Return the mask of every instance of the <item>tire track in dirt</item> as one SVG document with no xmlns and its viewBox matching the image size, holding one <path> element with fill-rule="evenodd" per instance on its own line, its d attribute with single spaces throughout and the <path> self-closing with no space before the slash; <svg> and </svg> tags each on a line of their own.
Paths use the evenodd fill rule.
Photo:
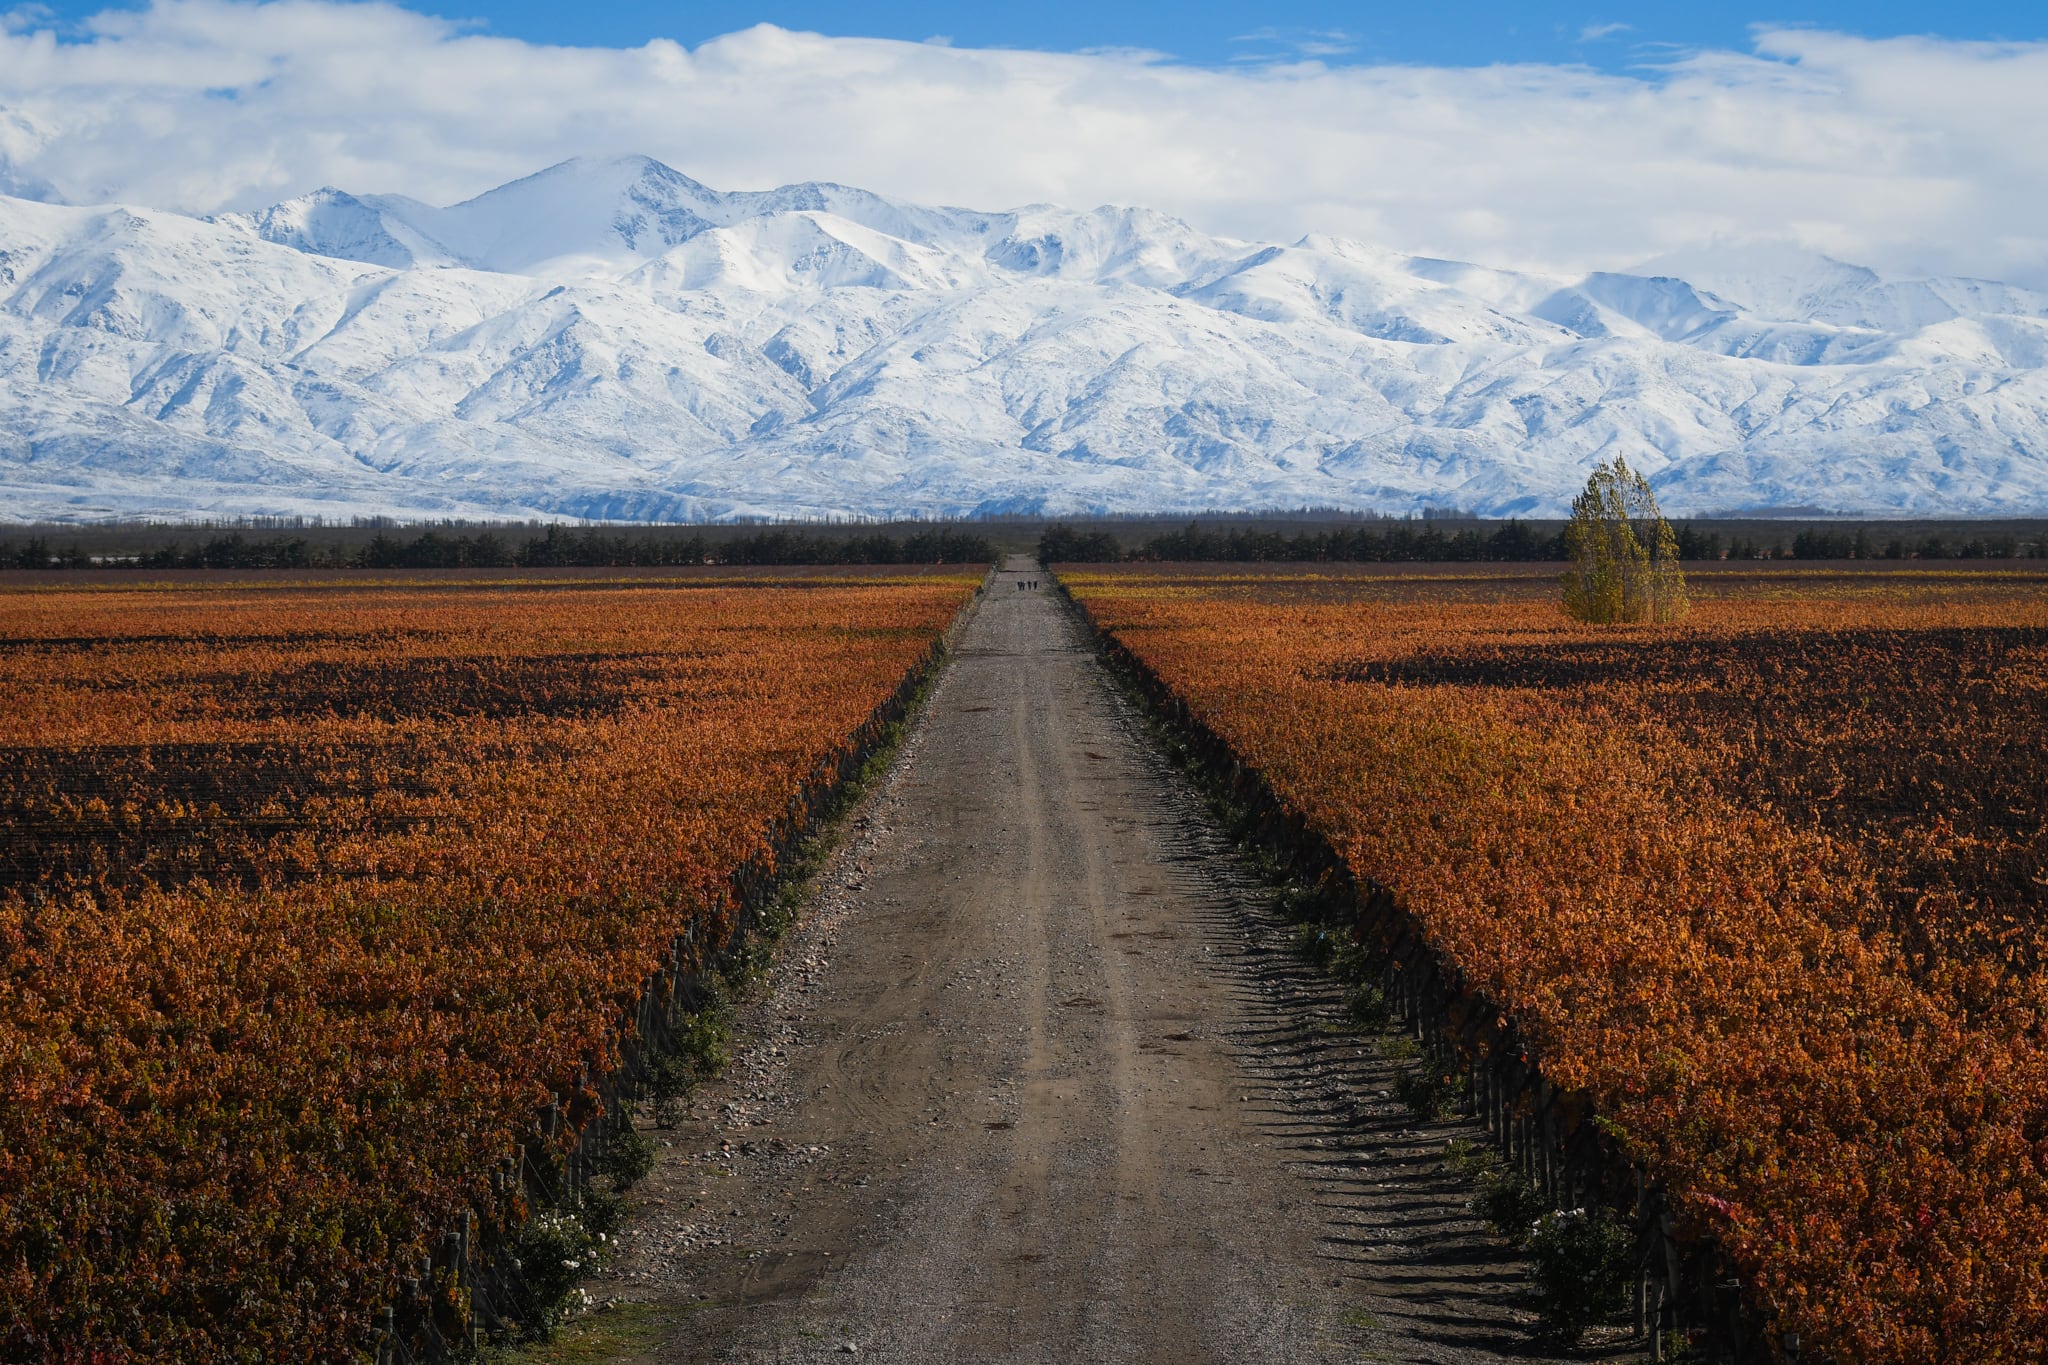
<svg viewBox="0 0 2048 1365">
<path fill-rule="evenodd" d="M 803 1361 L 856 1353 L 893 1361 L 1527 1361 L 1516 1301 L 1522 1270 L 1464 1209 L 1467 1190 L 1439 1161 L 1447 1137 L 1478 1135 L 1460 1124 L 1417 1124 L 1387 1094 L 1397 1065 L 1342 1028 L 1338 988 L 1284 951 L 1286 932 L 1183 780 L 1150 746 L 1133 708 L 1110 685 L 1078 620 L 1050 590 L 1015 587 L 1042 574 L 1017 563 L 993 580 L 896 764 L 858 815 L 759 998 L 742 1012 L 733 1067 L 700 1094 L 653 1175 L 636 1188 L 619 1246 L 590 1288 L 636 1326 L 622 1360 Z"/>
</svg>

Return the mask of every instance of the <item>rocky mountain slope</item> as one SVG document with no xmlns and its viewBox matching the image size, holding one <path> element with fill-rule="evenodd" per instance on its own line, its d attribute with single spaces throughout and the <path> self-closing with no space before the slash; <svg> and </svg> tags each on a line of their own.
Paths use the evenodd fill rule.
<svg viewBox="0 0 2048 1365">
<path fill-rule="evenodd" d="M 973 211 L 919 207 L 833 184 L 722 194 L 646 158 L 571 161 L 450 208 L 328 189 L 257 213 L 203 220 L 133 207 L 78 208 L 0 197 L 0 518 L 259 513 L 550 516 L 620 519 L 1326 506 L 1557 513 L 1597 458 L 1624 453 L 1680 512 L 1794 505 L 1871 512 L 2033 513 L 2048 504 L 2048 295 L 1988 281 L 1895 279 L 1779 245 L 1716 246 L 1573 280 L 1425 259 L 1322 236 L 1282 246 L 1218 239 L 1144 209 Z"/>
</svg>

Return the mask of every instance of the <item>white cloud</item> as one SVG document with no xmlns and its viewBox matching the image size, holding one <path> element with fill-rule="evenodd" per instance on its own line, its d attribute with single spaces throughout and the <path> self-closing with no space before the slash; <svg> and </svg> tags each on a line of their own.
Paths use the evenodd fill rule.
<svg viewBox="0 0 2048 1365">
<path fill-rule="evenodd" d="M 1356 51 L 1357 44 L 1350 34 L 1340 30 L 1325 30 L 1269 27 L 1235 36 L 1231 41 L 1235 44 L 1246 45 L 1247 50 L 1236 60 L 1270 60 L 1270 53 L 1275 49 L 1281 49 L 1295 56 L 1314 59 L 1344 56 Z"/>
<path fill-rule="evenodd" d="M 2048 46 L 1872 39 L 1806 30 L 1761 30 L 1750 52 L 1705 52 L 1632 76 L 1535 65 L 1464 69 L 1330 65 L 1312 58 L 1211 70 L 1137 52 L 1051 54 L 806 35 L 762 26 L 689 48 L 661 40 L 633 50 L 542 48 L 380 4 L 163 0 L 144 12 L 108 11 L 65 42 L 32 16 L 0 30 L 0 172 L 82 202 L 119 199 L 196 211 L 255 206 L 326 183 L 450 202 L 575 153 L 648 152 L 712 184 L 736 189 L 825 177 L 916 200 L 997 207 L 1030 201 L 1142 203 L 1180 214 L 1210 230 L 1271 239 L 1319 230 L 1502 264 L 1611 267 L 1714 236 L 1790 236 L 1874 265 L 2048 279 Z"/>
<path fill-rule="evenodd" d="M 1625 23 L 1612 22 L 1587 24 L 1581 30 L 1577 38 L 1581 43 L 1600 41 L 1632 30 L 1632 26 Z"/>
</svg>

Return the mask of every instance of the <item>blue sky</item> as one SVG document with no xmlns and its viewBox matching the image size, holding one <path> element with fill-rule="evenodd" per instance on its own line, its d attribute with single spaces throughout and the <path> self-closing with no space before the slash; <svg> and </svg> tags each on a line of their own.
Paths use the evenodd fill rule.
<svg viewBox="0 0 2048 1365">
<path fill-rule="evenodd" d="M 532 42 L 604 47 L 633 46 L 659 36 L 695 44 L 761 22 L 832 35 L 951 41 L 959 46 L 1069 51 L 1108 47 L 1155 49 L 1187 62 L 1211 65 L 1308 55 L 1330 62 L 1475 66 L 1498 62 L 1575 63 L 1606 70 L 1629 70 L 1684 50 L 1745 47 L 1753 24 L 1812 27 L 1872 37 L 1932 34 L 1951 39 L 2020 41 L 2048 38 L 2048 5 L 2000 0 L 1957 0 L 1937 6 L 1922 0 L 1764 0 L 1748 7 L 1715 0 L 1649 4 L 1517 3 L 1507 0 L 1462 0 L 1458 3 L 1332 3 L 1219 4 L 1193 0 L 1052 0 L 1030 5 L 961 3 L 957 0 L 900 0 L 894 4 L 738 3 L 732 0 L 579 4 L 555 0 L 417 0 L 406 7 L 443 17 L 475 20 L 489 32 Z M 122 5 L 65 2 L 40 7 L 67 21 Z"/>
</svg>

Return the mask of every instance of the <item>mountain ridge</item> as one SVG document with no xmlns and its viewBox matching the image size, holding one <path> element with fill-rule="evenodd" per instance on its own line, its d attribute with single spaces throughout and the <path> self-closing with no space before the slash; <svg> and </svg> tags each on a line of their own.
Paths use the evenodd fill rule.
<svg viewBox="0 0 2048 1365">
<path fill-rule="evenodd" d="M 827 182 L 723 193 L 647 157 L 567 161 L 449 207 L 328 187 L 259 211 L 200 219 L 144 208 L 60 206 L 0 196 L 0 518 L 391 514 L 683 520 L 743 516 L 1050 514 L 1321 506 L 1401 511 L 1449 504 L 1501 515 L 1559 513 L 1593 461 L 1619 453 L 1645 469 L 1672 511 L 1815 504 L 1848 512 L 1995 515 L 2048 508 L 2048 296 L 1990 280 L 1902 280 L 1778 243 L 1725 243 L 1574 277 L 1439 260 L 1318 233 L 1284 244 L 1222 239 L 1145 208 L 975 210 L 910 204 Z"/>
</svg>

